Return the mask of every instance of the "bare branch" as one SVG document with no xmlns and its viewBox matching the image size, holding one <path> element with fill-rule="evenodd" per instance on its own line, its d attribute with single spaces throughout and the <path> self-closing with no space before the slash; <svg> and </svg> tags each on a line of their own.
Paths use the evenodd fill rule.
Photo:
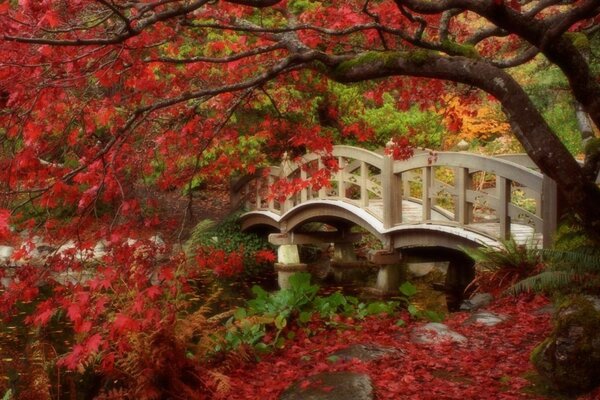
<svg viewBox="0 0 600 400">
<path fill-rule="evenodd" d="M 518 66 L 523 64 L 531 60 L 537 56 L 541 52 L 535 47 L 531 46 L 525 50 L 525 51 L 514 57 L 509 59 L 503 60 L 495 60 L 491 61 L 492 65 L 493 65 L 499 68 L 509 68 Z"/>
</svg>

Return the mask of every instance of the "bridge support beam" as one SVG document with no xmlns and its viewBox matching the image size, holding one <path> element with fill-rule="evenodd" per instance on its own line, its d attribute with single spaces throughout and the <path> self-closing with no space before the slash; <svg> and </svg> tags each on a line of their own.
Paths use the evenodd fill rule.
<svg viewBox="0 0 600 400">
<path fill-rule="evenodd" d="M 402 282 L 406 280 L 406 267 L 402 262 L 402 257 L 400 252 L 396 251 L 378 251 L 369 254 L 369 261 L 379 267 L 375 291 L 382 295 L 394 294 L 397 293 L 399 287 Z"/>
<path fill-rule="evenodd" d="M 300 262 L 298 246 L 294 244 L 286 244 L 278 246 L 278 261 L 275 265 L 275 269 L 278 274 L 278 284 L 281 289 L 285 289 L 290 288 L 289 279 L 293 274 L 307 270 L 307 265 Z"/>
</svg>

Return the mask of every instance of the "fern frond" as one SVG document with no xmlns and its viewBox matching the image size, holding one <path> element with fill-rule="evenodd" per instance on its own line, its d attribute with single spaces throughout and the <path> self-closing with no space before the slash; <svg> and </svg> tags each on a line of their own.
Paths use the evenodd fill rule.
<svg viewBox="0 0 600 400">
<path fill-rule="evenodd" d="M 222 373 L 217 371 L 212 370 L 207 372 L 213 382 L 215 388 L 214 393 L 214 397 L 217 399 L 223 399 L 228 395 L 231 390 L 231 385 L 230 378 L 226 375 Z"/>
<path fill-rule="evenodd" d="M 205 219 L 196 224 L 191 233 L 190 237 L 185 244 L 186 249 L 192 250 L 200 245 L 207 239 L 207 235 L 215 228 L 216 224 L 213 220 Z"/>
<path fill-rule="evenodd" d="M 508 292 L 515 295 L 525 292 L 538 292 L 546 290 L 557 289 L 565 287 L 571 283 L 576 275 L 571 272 L 565 271 L 544 271 L 534 276 L 528 277 L 516 283 L 508 289 Z"/>
</svg>

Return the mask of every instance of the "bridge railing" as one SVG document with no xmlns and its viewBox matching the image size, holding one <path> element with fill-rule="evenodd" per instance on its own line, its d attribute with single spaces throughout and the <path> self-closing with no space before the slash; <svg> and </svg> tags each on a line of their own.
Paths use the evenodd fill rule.
<svg viewBox="0 0 600 400">
<path fill-rule="evenodd" d="M 324 200 L 339 200 L 358 206 L 380 219 L 384 229 L 391 229 L 400 224 L 413 223 L 427 223 L 460 226 L 495 238 L 506 239 L 513 233 L 513 224 L 521 226 L 529 225 L 535 233 L 543 235 L 545 247 L 549 244 L 556 227 L 556 184 L 538 171 L 510 160 L 462 152 L 421 152 L 404 161 L 394 161 L 390 157 L 371 151 L 349 146 L 334 146 L 332 154 L 326 157 L 315 154 L 307 154 L 298 161 L 284 159 L 280 167 L 271 167 L 267 174 L 259 174 L 245 182 L 237 192 L 243 198 L 247 209 L 269 211 L 281 215 L 298 205 L 311 201 Z M 403 205 L 407 202 L 421 204 L 421 214 L 419 219 L 403 215 Z M 495 234 L 489 229 L 494 224 Z M 323 171 L 332 171 L 329 176 Z"/>
<path fill-rule="evenodd" d="M 384 156 L 375 152 L 350 146 L 335 146 L 331 154 L 326 156 L 310 153 L 297 160 L 284 159 L 279 167 L 270 167 L 266 176 L 260 172 L 234 190 L 234 204 L 240 203 L 239 199 L 244 199 L 245 208 L 249 210 L 269 211 L 281 215 L 296 206 L 309 201 L 320 200 L 341 200 L 367 209 L 372 202 L 383 202 L 382 172 Z M 281 193 L 291 192 L 284 197 Z"/>
<path fill-rule="evenodd" d="M 408 160 L 394 163 L 394 173 L 396 180 L 402 182 L 404 199 L 420 203 L 422 207 L 422 223 L 434 222 L 433 213 L 444 215 L 449 221 L 434 220 L 439 224 L 456 224 L 489 235 L 489 223 L 498 223 L 498 238 L 506 240 L 512 233 L 512 224 L 532 226 L 534 232 L 542 235 L 547 246 L 556 228 L 556 186 L 553 181 L 539 172 L 527 167 L 504 159 L 462 152 L 441 152 L 436 154 L 427 153 L 417 154 Z M 413 194 L 415 185 L 420 196 L 418 198 Z M 402 216 L 395 215 L 393 220 L 400 221 Z"/>
</svg>

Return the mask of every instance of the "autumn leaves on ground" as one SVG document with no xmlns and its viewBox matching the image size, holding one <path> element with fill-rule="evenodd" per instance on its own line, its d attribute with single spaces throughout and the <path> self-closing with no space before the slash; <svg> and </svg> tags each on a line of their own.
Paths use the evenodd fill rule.
<svg viewBox="0 0 600 400">
<path fill-rule="evenodd" d="M 328 327 L 318 322 L 313 323 L 311 337 L 304 334 L 302 329 L 296 329 L 296 338 L 285 345 L 281 351 L 265 357 L 255 366 L 244 364 L 231 375 L 231 392 L 225 397 L 233 399 L 275 399 L 293 382 L 324 371 L 354 371 L 368 374 L 372 379 L 377 399 L 533 399 L 547 398 L 534 393 L 544 392 L 535 386 L 534 372 L 529 361 L 529 353 L 545 336 L 550 328 L 550 314 L 542 308 L 549 303 L 542 297 L 524 296 L 517 298 L 503 298 L 488 309 L 510 317 L 500 325 L 464 324 L 470 313 L 452 314 L 444 323 L 467 338 L 467 342 L 459 343 L 448 341 L 437 344 L 416 344 L 411 341 L 411 329 L 425 322 L 410 323 L 405 326 L 398 326 L 397 321 L 401 318 L 408 319 L 406 313 L 389 316 L 373 316 L 363 321 L 343 320 Z M 363 362 L 358 360 L 344 361 L 331 356 L 337 351 L 353 344 L 376 344 L 397 350 L 374 361 Z"/>
</svg>

